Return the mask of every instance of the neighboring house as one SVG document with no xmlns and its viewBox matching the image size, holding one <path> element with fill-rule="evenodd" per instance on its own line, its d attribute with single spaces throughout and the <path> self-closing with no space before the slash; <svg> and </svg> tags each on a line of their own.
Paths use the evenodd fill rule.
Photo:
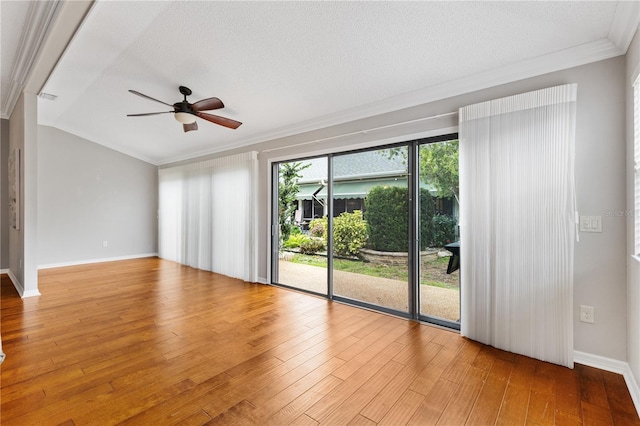
<svg viewBox="0 0 640 426">
<path fill-rule="evenodd" d="M 367 195 L 372 188 L 378 186 L 390 186 L 407 187 L 407 169 L 405 160 L 401 155 L 389 156 L 386 151 L 366 151 L 355 154 L 334 157 L 333 217 L 337 216 L 344 212 L 352 212 L 356 210 L 365 211 L 365 200 Z M 299 173 L 303 176 L 298 180 L 299 191 L 296 197 L 298 201 L 298 222 L 306 225 L 312 219 L 328 215 L 327 192 L 327 161 L 323 158 L 303 162 L 310 165 Z M 435 207 L 437 213 L 456 216 L 458 211 L 457 203 L 453 199 L 437 198 Z M 436 192 L 433 187 L 421 181 L 421 187 L 429 190 L 431 194 L 435 196 Z"/>
</svg>

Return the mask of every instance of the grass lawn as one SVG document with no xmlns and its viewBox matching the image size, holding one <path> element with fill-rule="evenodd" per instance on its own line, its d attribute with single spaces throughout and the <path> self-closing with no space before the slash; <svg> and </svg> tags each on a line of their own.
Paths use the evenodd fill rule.
<svg viewBox="0 0 640 426">
<path fill-rule="evenodd" d="M 408 281 L 408 271 L 406 266 L 376 264 L 359 260 L 339 259 L 334 259 L 334 268 L 337 270 L 384 278 L 394 279 L 402 281 Z M 449 259 L 448 257 L 445 257 L 421 262 L 421 285 L 426 285 L 459 290 L 459 272 L 457 271 L 447 276 L 446 271 Z M 313 255 L 306 255 L 296 253 L 291 261 L 296 263 L 327 268 L 327 258 L 323 256 Z"/>
</svg>

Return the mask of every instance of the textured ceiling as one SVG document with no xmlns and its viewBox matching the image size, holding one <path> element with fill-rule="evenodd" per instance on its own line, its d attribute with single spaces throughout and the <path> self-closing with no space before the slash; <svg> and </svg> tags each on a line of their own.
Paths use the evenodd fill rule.
<svg viewBox="0 0 640 426">
<path fill-rule="evenodd" d="M 376 111 L 376 105 L 433 87 L 561 52 L 570 52 L 576 48 L 612 38 L 612 26 L 621 19 L 619 2 L 176 2 L 139 2 L 97 1 L 42 91 L 59 96 L 55 101 L 39 100 L 39 123 L 55 127 L 157 164 L 248 144 L 348 120 L 355 111 Z M 186 133 L 170 114 L 131 118 L 125 114 L 169 110 L 166 106 L 132 95 L 126 90 L 133 89 L 171 104 L 182 99 L 177 86 L 186 85 L 194 91 L 189 101 L 215 96 L 223 100 L 226 107 L 214 113 L 244 122 L 237 131 L 198 120 L 199 131 Z"/>
</svg>

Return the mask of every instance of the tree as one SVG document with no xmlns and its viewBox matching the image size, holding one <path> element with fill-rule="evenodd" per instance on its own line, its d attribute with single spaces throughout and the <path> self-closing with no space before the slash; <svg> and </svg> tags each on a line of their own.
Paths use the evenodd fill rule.
<svg viewBox="0 0 640 426">
<path fill-rule="evenodd" d="M 422 180 L 426 183 L 432 184 L 435 188 L 439 198 L 449 198 L 454 197 L 459 203 L 459 169 L 458 140 L 422 145 L 420 148 L 420 175 Z"/>
<path fill-rule="evenodd" d="M 303 176 L 299 173 L 306 168 L 310 167 L 310 163 L 304 164 L 300 162 L 280 163 L 279 170 L 279 182 L 278 195 L 279 209 L 278 207 L 280 235 L 280 247 L 290 236 L 296 208 L 296 195 L 299 191 L 297 181 Z"/>
<path fill-rule="evenodd" d="M 454 197 L 459 204 L 459 169 L 458 140 L 440 142 L 421 145 L 419 154 L 420 164 L 419 163 L 421 181 L 434 186 L 438 198 L 449 198 Z M 406 149 L 395 148 L 384 151 L 391 158 L 401 155 L 406 164 Z"/>
</svg>

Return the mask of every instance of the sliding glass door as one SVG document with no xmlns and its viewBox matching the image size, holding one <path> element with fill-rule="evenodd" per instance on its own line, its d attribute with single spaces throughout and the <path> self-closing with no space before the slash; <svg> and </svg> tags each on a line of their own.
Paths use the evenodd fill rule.
<svg viewBox="0 0 640 426">
<path fill-rule="evenodd" d="M 399 315 L 459 328 L 460 317 L 458 215 L 458 142 L 455 134 L 378 148 L 278 163 L 274 164 L 273 173 L 274 212 L 272 232 L 273 256 L 271 276 L 274 283 L 326 296 L 330 298 Z"/>
<path fill-rule="evenodd" d="M 342 298 L 392 311 L 409 313 L 408 280 L 409 203 L 409 185 L 407 165 L 408 146 L 402 146 L 397 148 L 367 151 L 350 154 L 333 156 L 333 225 L 332 230 L 333 252 L 333 290 L 336 297 Z"/>
<path fill-rule="evenodd" d="M 460 315 L 459 266 L 458 213 L 459 209 L 458 188 L 458 139 L 452 139 L 421 144 L 418 147 L 418 157 L 416 164 L 418 174 L 419 200 L 420 253 L 419 260 L 419 308 L 421 317 L 450 326 L 459 327 Z"/>
<path fill-rule="evenodd" d="M 327 273 L 326 232 L 320 228 L 322 221 L 328 210 L 326 195 L 327 169 L 327 157 L 280 163 L 274 168 L 274 181 L 278 182 L 274 192 L 275 220 L 273 244 L 276 248 L 273 252 L 275 266 L 272 270 L 272 282 L 317 294 L 327 295 Z"/>
</svg>

